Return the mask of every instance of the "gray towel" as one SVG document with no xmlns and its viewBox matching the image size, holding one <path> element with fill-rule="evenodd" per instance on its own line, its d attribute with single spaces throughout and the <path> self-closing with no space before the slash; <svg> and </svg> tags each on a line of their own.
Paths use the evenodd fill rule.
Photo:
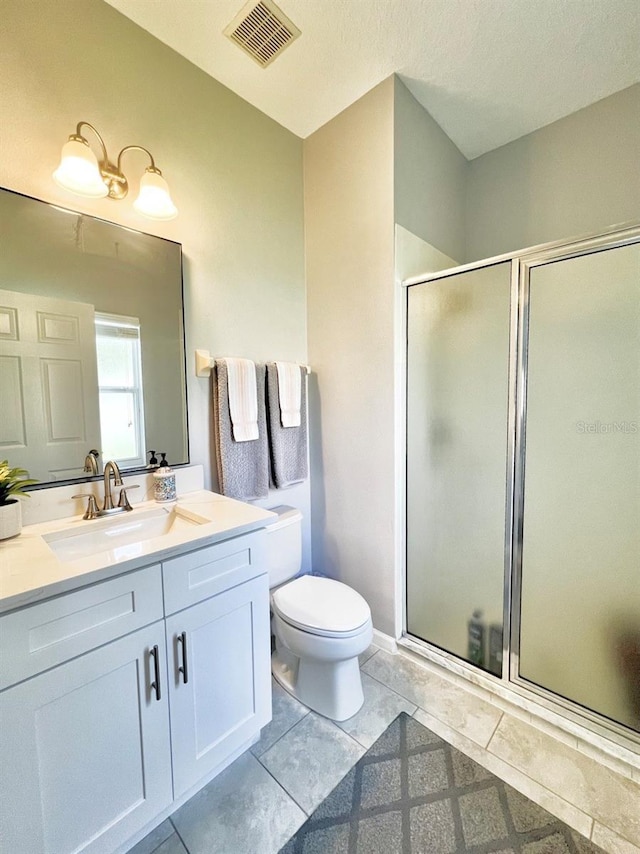
<svg viewBox="0 0 640 854">
<path fill-rule="evenodd" d="M 283 488 L 306 479 L 308 475 L 307 450 L 307 429 L 306 376 L 302 375 L 301 396 L 301 423 L 299 427 L 282 427 L 279 400 L 277 369 L 275 363 L 268 363 L 267 368 L 267 394 L 271 471 L 273 482 L 276 488 Z"/>
<path fill-rule="evenodd" d="M 256 364 L 259 439 L 236 443 L 233 437 L 229 407 L 227 366 L 224 360 L 215 360 L 215 368 L 212 372 L 213 394 L 214 431 L 219 485 L 223 495 L 238 499 L 247 500 L 267 497 L 269 485 L 268 448 L 265 402 L 265 366 Z"/>
</svg>

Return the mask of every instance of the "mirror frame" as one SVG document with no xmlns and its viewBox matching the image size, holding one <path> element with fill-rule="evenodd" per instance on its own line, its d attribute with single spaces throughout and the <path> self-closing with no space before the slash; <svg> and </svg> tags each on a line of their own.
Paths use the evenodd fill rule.
<svg viewBox="0 0 640 854">
<path fill-rule="evenodd" d="M 190 440 L 187 371 L 185 315 L 184 259 L 182 244 L 176 241 L 114 222 L 108 219 L 83 212 L 55 203 L 6 187 L 0 186 L 0 190 L 18 196 L 35 201 L 67 214 L 85 217 L 102 222 L 108 225 L 150 238 L 172 244 L 178 248 L 180 259 L 180 327 L 179 332 L 182 342 L 182 364 L 183 384 L 182 395 L 184 402 L 184 416 L 186 461 L 174 464 L 170 459 L 171 468 L 176 469 L 191 465 L 190 456 Z M 88 475 L 54 481 L 39 482 L 24 488 L 24 492 L 28 493 L 34 491 L 78 484 L 97 482 L 103 481 L 104 474 L 94 475 Z M 120 468 L 122 474 L 127 476 L 147 474 L 155 470 L 147 466 Z"/>
</svg>

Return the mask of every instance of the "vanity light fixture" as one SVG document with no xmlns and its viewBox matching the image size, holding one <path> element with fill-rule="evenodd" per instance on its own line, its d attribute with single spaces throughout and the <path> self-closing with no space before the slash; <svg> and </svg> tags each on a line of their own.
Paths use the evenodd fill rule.
<svg viewBox="0 0 640 854">
<path fill-rule="evenodd" d="M 158 220 L 170 220 L 177 216 L 178 211 L 171 199 L 168 186 L 160 170 L 156 167 L 153 156 L 147 149 L 137 145 L 125 146 L 119 153 L 115 164 L 109 160 L 104 141 L 96 128 L 86 121 L 81 121 L 63 147 L 60 164 L 52 176 L 58 185 L 76 194 L 94 198 L 108 197 L 114 199 L 124 199 L 128 192 L 128 181 L 121 168 L 123 154 L 131 149 L 146 152 L 151 162 L 140 180 L 139 194 L 133 206 L 141 215 Z M 101 149 L 101 155 L 99 160 L 80 131 L 84 126 L 91 129 L 98 139 Z"/>
</svg>

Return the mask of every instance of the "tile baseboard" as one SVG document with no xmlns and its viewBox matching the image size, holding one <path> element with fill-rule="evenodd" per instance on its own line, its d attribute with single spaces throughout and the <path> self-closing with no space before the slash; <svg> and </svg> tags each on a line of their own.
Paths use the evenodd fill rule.
<svg viewBox="0 0 640 854">
<path fill-rule="evenodd" d="M 372 643 L 381 649 L 389 653 L 394 654 L 398 653 L 398 644 L 395 638 L 374 628 L 373 631 L 373 639 Z"/>
<path fill-rule="evenodd" d="M 402 637 L 395 642 L 398 651 L 465 690 L 490 702 L 510 715 L 524 721 L 557 740 L 575 749 L 626 778 L 638 782 L 640 774 L 640 745 L 636 751 L 611 740 L 600 734 L 538 703 L 534 699 L 523 696 L 504 685 L 498 683 L 480 671 L 472 671 L 462 663 L 455 662 L 435 650 L 426 648 L 407 637 Z"/>
</svg>

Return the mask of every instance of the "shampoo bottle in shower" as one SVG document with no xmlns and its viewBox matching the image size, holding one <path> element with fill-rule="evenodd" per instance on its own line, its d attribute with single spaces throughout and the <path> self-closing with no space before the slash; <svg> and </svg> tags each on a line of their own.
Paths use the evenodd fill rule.
<svg viewBox="0 0 640 854">
<path fill-rule="evenodd" d="M 485 633 L 485 625 L 482 619 L 482 611 L 478 609 L 473 612 L 472 618 L 468 621 L 468 660 L 473 663 L 479 666 L 484 666 L 485 654 L 484 656 Z"/>
</svg>

